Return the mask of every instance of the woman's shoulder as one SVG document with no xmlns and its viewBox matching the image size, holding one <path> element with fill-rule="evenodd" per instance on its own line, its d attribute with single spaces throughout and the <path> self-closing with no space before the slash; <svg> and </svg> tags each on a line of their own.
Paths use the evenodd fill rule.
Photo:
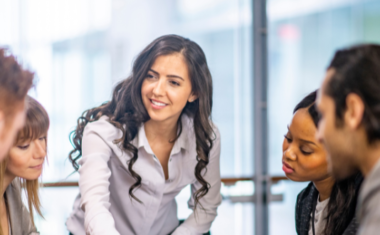
<svg viewBox="0 0 380 235">
<path fill-rule="evenodd" d="M 89 136 L 87 135 L 95 134 L 103 138 L 108 140 L 108 139 L 112 141 L 116 139 L 121 138 L 122 134 L 122 131 L 113 124 L 110 121 L 108 116 L 103 115 L 97 120 L 87 123 L 84 129 L 83 136 L 84 137 Z"/>
<path fill-rule="evenodd" d="M 315 187 L 311 181 L 298 195 L 297 198 L 297 202 L 309 197 L 311 195 L 315 193 Z"/>
<path fill-rule="evenodd" d="M 305 188 L 298 194 L 296 204 L 295 218 L 296 224 L 296 229 L 298 234 L 308 234 L 310 215 L 312 208 L 313 200 L 317 200 L 318 193 L 312 182 L 310 182 L 306 188 Z"/>
<path fill-rule="evenodd" d="M 183 115 L 182 116 L 182 125 L 186 127 L 190 133 L 195 134 L 194 131 L 194 118 L 189 116 L 185 114 Z M 209 121 L 212 128 L 212 138 L 215 139 L 220 139 L 220 134 L 219 129 L 215 123 L 210 119 Z"/>
</svg>

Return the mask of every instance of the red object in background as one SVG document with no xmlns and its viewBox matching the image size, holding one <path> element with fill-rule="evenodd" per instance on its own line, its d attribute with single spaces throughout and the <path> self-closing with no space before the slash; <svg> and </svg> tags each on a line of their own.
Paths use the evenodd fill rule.
<svg viewBox="0 0 380 235">
<path fill-rule="evenodd" d="M 288 24 L 284 24 L 286 25 L 281 25 L 278 30 L 278 34 L 281 39 L 286 40 L 295 41 L 299 39 L 300 37 L 300 31 L 298 27 L 294 25 Z"/>
</svg>

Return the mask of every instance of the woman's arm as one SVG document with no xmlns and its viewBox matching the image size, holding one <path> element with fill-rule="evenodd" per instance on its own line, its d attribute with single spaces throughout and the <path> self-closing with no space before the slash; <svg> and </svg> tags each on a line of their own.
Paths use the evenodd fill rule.
<svg viewBox="0 0 380 235">
<path fill-rule="evenodd" d="M 206 173 L 203 177 L 211 186 L 207 194 L 199 200 L 202 206 L 198 205 L 196 210 L 186 219 L 184 223 L 179 226 L 173 233 L 173 235 L 188 235 L 208 233 L 212 223 L 217 215 L 217 207 L 221 204 L 222 200 L 220 192 L 221 185 L 220 166 L 220 152 L 221 148 L 220 143 L 220 136 L 219 131 L 216 127 L 215 130 L 216 138 L 213 143 L 214 144 L 210 152 L 210 160 L 207 169 Z M 189 208 L 194 209 L 195 198 L 193 196 L 194 192 L 195 192 L 203 186 L 197 181 L 191 185 L 192 194 L 188 204 L 189 204 Z"/>
<path fill-rule="evenodd" d="M 116 132 L 115 127 L 102 118 L 98 121 L 87 124 L 87 125 L 84 131 L 82 143 L 82 158 L 79 162 L 81 166 L 79 170 L 80 176 L 79 185 L 81 196 L 81 207 L 85 213 L 85 225 L 86 234 L 95 235 L 120 235 L 116 229 L 114 219 L 109 210 L 110 206 L 110 202 L 109 179 L 111 172 L 108 166 L 108 162 L 112 154 L 112 150 L 108 144 L 112 142 Z"/>
</svg>

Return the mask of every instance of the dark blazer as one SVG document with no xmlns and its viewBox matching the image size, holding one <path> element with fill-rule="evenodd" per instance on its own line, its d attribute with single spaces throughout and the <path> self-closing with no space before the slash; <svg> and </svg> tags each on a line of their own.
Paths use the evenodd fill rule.
<svg viewBox="0 0 380 235">
<path fill-rule="evenodd" d="M 313 204 L 318 198 L 318 194 L 319 194 L 317 190 L 311 181 L 308 186 L 299 193 L 297 197 L 296 210 L 295 216 L 296 224 L 296 230 L 298 235 L 308 235 L 309 228 L 312 210 L 314 209 Z M 358 227 L 358 224 L 355 215 L 342 235 L 355 235 Z M 358 176 L 356 180 L 356 190 L 357 194 L 363 179 L 362 176 Z M 357 205 L 353 205 L 354 208 Z M 338 235 L 337 233 L 333 235 Z"/>
</svg>

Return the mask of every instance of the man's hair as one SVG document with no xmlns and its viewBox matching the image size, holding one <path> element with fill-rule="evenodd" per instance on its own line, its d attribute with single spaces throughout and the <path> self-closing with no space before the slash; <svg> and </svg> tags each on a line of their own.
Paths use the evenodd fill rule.
<svg viewBox="0 0 380 235">
<path fill-rule="evenodd" d="M 0 47 L 0 110 L 2 110 L 6 116 L 12 115 L 15 111 L 16 103 L 23 102 L 26 96 L 28 91 L 31 87 L 33 85 L 34 73 L 23 69 L 21 65 L 17 62 L 14 56 L 8 54 L 6 49 Z"/>
<path fill-rule="evenodd" d="M 326 95 L 330 96 L 334 100 L 336 111 L 337 123 L 341 125 L 343 120 L 343 116 L 346 109 L 346 98 L 351 93 L 357 94 L 362 100 L 365 106 L 362 122 L 362 124 L 366 131 L 369 143 L 371 143 L 376 140 L 380 139 L 380 45 L 370 44 L 365 45 L 358 45 L 350 48 L 339 50 L 337 51 L 328 68 L 334 69 L 336 71 L 330 80 L 329 80 L 325 90 Z"/>
</svg>

